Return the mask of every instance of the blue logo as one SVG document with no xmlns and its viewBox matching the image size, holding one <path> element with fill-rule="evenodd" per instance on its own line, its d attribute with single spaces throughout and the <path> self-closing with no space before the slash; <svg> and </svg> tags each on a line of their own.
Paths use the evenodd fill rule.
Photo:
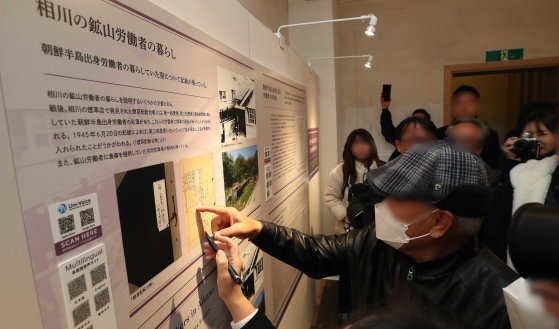
<svg viewBox="0 0 559 329">
<path fill-rule="evenodd" d="M 60 214 L 64 214 L 67 210 L 67 205 L 65 203 L 61 203 L 58 207 L 57 209 Z"/>
</svg>

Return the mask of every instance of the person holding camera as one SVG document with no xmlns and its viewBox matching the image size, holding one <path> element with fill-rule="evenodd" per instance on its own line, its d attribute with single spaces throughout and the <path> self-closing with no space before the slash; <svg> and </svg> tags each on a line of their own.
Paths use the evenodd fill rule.
<svg viewBox="0 0 559 329">
<path fill-rule="evenodd" d="M 525 162 L 532 159 L 541 159 L 555 154 L 555 139 L 554 134 L 557 129 L 558 116 L 555 104 L 547 103 L 535 103 L 529 105 L 522 109 L 516 131 L 521 132 L 519 137 L 514 136 L 507 138 L 501 147 L 502 152 L 506 159 L 521 162 Z"/>
<path fill-rule="evenodd" d="M 511 215 L 523 204 L 533 202 L 551 205 L 559 205 L 558 199 L 559 195 L 554 195 L 555 191 L 550 187 L 552 182 L 559 180 L 559 172 L 557 168 L 559 161 L 555 153 L 559 143 L 558 125 L 559 121 L 559 104 L 538 103 L 529 105 L 522 121 L 523 131 L 521 138 L 509 138 L 503 145 L 503 151 L 508 158 L 524 162 L 513 168 L 510 172 L 510 181 L 512 189 L 512 199 Z"/>
<path fill-rule="evenodd" d="M 559 105 L 550 103 L 536 103 L 527 106 L 523 111 L 519 126 L 524 136 L 520 138 L 509 138 L 503 145 L 503 151 L 506 157 L 521 162 L 510 170 L 509 178 L 495 194 L 494 211 L 496 215 L 500 217 L 500 221 L 503 225 L 503 232 L 507 231 L 512 215 L 524 204 L 534 202 L 547 205 L 559 206 L 559 157 L 555 154 L 559 144 Z M 508 264 L 512 266 L 509 259 Z M 529 133 L 532 137 L 527 137 Z"/>
</svg>

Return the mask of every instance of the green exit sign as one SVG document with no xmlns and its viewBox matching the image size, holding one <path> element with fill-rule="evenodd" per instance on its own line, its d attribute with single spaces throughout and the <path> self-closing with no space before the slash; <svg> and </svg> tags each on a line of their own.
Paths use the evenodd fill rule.
<svg viewBox="0 0 559 329">
<path fill-rule="evenodd" d="M 522 48 L 516 48 L 518 49 L 497 50 L 491 51 L 487 51 L 486 54 L 486 62 L 504 61 L 515 60 L 520 60 L 524 58 L 524 49 Z"/>
</svg>

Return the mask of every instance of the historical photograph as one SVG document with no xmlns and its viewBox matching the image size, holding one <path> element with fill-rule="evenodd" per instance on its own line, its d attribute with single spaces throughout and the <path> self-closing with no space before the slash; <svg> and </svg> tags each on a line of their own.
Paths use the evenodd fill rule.
<svg viewBox="0 0 559 329">
<path fill-rule="evenodd" d="M 254 92 L 255 85 L 254 80 L 237 73 L 218 67 L 219 112 L 221 129 L 221 144 L 237 144 L 247 139 L 256 138 L 256 114 Z"/>
</svg>

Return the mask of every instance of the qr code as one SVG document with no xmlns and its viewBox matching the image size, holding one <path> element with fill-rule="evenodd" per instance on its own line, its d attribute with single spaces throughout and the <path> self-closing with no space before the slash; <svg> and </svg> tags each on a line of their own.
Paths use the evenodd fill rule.
<svg viewBox="0 0 559 329">
<path fill-rule="evenodd" d="M 105 306 L 110 302 L 110 299 L 108 287 L 107 287 L 97 294 L 96 294 L 94 298 L 96 311 L 98 311 Z"/>
<path fill-rule="evenodd" d="M 83 227 L 88 225 L 94 223 L 95 219 L 94 215 L 93 208 L 90 208 L 79 212 L 80 215 L 81 225 Z"/>
<path fill-rule="evenodd" d="M 73 231 L 75 228 L 74 216 L 73 215 L 69 215 L 69 216 L 62 217 L 58 219 L 58 222 L 60 234 L 64 234 Z"/>
<path fill-rule="evenodd" d="M 85 301 L 85 302 L 76 307 L 72 312 L 74 324 L 74 326 L 76 326 L 81 323 L 87 319 L 91 316 L 91 312 L 89 304 L 89 301 Z"/>
<path fill-rule="evenodd" d="M 101 282 L 107 278 L 105 263 L 104 263 L 100 265 L 91 270 L 90 272 L 92 284 L 94 286 Z"/>
<path fill-rule="evenodd" d="M 87 289 L 85 278 L 85 275 L 82 274 L 82 275 L 72 280 L 68 283 L 68 288 L 70 300 L 71 300 L 77 297 L 86 291 Z"/>
</svg>

